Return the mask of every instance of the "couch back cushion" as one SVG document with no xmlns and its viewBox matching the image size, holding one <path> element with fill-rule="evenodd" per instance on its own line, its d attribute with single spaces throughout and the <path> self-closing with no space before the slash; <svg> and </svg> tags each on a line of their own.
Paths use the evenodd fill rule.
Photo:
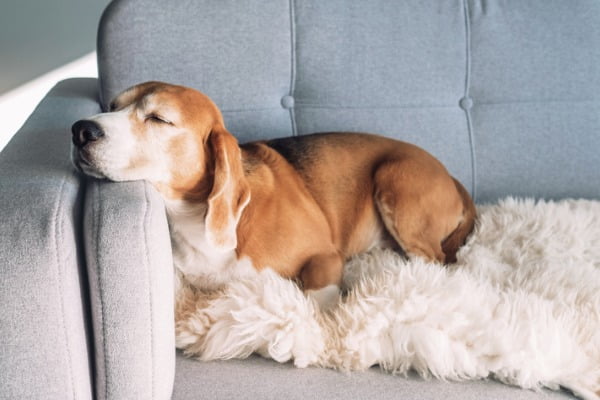
<svg viewBox="0 0 600 400">
<path fill-rule="evenodd" d="M 508 195 L 544 197 L 600 197 L 600 37 L 600 2 L 589 0 L 570 2 L 558 0 L 409 0 L 405 1 L 283 0 L 116 0 L 111 3 L 101 21 L 98 44 L 99 70 L 103 104 L 124 88 L 146 80 L 161 80 L 195 87 L 210 96 L 222 109 L 228 128 L 241 142 L 322 131 L 361 131 L 381 134 L 421 145 L 443 161 L 453 175 L 460 179 L 480 203 Z"/>
</svg>

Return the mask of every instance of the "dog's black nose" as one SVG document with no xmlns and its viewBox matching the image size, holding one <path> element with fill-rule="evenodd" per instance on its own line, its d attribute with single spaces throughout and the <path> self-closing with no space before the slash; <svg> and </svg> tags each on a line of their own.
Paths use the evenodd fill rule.
<svg viewBox="0 0 600 400">
<path fill-rule="evenodd" d="M 80 148 L 84 147 L 88 142 L 97 140 L 104 136 L 104 133 L 101 127 L 96 122 L 89 120 L 79 120 L 73 124 L 72 129 L 72 140 L 74 145 Z"/>
</svg>

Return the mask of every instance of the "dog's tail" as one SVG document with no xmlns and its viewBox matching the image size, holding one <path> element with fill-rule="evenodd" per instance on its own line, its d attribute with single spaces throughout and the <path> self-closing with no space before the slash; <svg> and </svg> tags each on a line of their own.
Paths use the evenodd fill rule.
<svg viewBox="0 0 600 400">
<path fill-rule="evenodd" d="M 465 243 L 467 238 L 474 228 L 476 217 L 476 208 L 474 203 L 469 194 L 460 182 L 453 178 L 455 184 L 458 192 L 462 199 L 463 203 L 463 218 L 455 230 L 448 235 L 442 242 L 442 249 L 446 256 L 445 263 L 454 263 L 457 261 L 456 254 L 459 248 Z"/>
</svg>

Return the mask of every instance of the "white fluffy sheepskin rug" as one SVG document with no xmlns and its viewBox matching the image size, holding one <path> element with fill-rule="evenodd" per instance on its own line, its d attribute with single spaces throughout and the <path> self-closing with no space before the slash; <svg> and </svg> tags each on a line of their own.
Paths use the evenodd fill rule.
<svg viewBox="0 0 600 400">
<path fill-rule="evenodd" d="M 378 250 L 355 258 L 347 264 L 344 281 L 347 292 L 329 312 L 321 312 L 316 304 L 306 298 L 294 283 L 268 271 L 261 272 L 255 279 L 236 282 L 217 293 L 202 293 L 186 285 L 178 292 L 176 307 L 176 334 L 178 347 L 202 360 L 244 358 L 254 353 L 282 362 L 293 361 L 297 367 L 318 366 L 348 371 L 364 370 L 374 365 L 396 374 L 414 370 L 423 376 L 450 380 L 492 378 L 528 389 L 567 387 L 584 399 L 600 399 L 600 202 L 586 201 L 538 202 L 508 198 L 496 205 L 479 207 L 478 227 L 458 256 L 458 263 L 449 267 L 418 261 L 408 261 L 392 251 Z"/>
</svg>

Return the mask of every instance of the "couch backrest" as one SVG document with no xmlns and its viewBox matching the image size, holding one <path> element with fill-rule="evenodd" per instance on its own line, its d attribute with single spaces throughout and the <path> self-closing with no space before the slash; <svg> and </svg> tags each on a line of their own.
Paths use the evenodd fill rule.
<svg viewBox="0 0 600 400">
<path fill-rule="evenodd" d="M 442 160 L 475 196 L 480 203 L 508 195 L 547 197 L 600 197 L 600 3 L 596 0 L 402 0 L 343 1 L 339 0 L 113 0 L 102 18 L 98 43 L 99 70 L 103 103 L 126 87 L 145 80 L 161 80 L 194 87 L 209 95 L 222 109 L 229 130 L 244 141 L 323 131 L 363 131 L 383 134 L 421 145 Z"/>
</svg>

